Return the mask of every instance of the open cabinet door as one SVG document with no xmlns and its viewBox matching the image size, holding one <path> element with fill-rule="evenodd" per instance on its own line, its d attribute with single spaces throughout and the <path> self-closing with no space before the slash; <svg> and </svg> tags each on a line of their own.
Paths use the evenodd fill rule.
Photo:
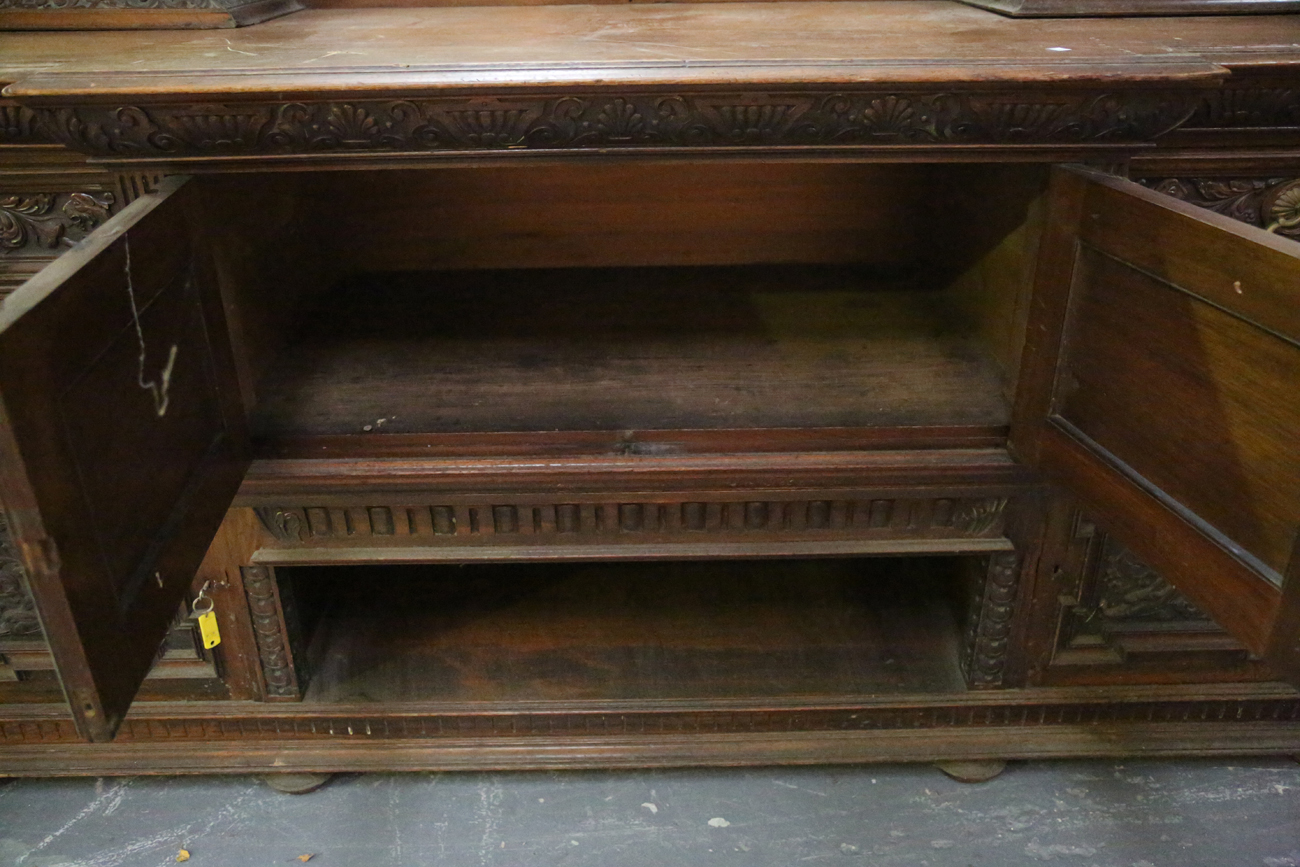
<svg viewBox="0 0 1300 867">
<path fill-rule="evenodd" d="M 1078 497 L 1102 525 L 1255 652 L 1265 657 L 1280 676 L 1300 683 L 1300 556 L 1296 547 L 1300 520 L 1300 244 L 1108 176 L 1062 167 L 1053 174 L 1047 229 L 1040 255 L 1011 442 L 1016 454 Z"/>
<path fill-rule="evenodd" d="M 198 197 L 183 179 L 168 179 L 158 192 L 136 201 L 14 293 L 0 310 L 0 494 L 73 715 L 83 735 L 97 742 L 111 739 L 146 673 L 247 466 L 247 433 L 213 266 L 202 255 L 189 226 Z"/>
</svg>

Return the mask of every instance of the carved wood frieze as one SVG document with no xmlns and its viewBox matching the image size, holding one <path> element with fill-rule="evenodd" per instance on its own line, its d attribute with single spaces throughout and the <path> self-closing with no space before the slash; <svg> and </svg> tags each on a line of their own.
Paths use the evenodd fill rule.
<svg viewBox="0 0 1300 867">
<path fill-rule="evenodd" d="M 108 219 L 116 199 L 112 192 L 0 193 L 0 255 L 22 252 L 43 252 L 71 245 L 83 238 Z"/>
<path fill-rule="evenodd" d="M 1197 97 L 1184 92 L 1134 91 L 1049 93 L 1008 90 L 1004 92 L 897 92 L 573 95 L 557 97 L 448 98 L 319 102 L 61 107 L 42 110 L 41 121 L 49 133 L 69 147 L 92 154 L 122 157 L 198 157 L 218 155 L 322 154 L 360 151 L 439 152 L 525 149 L 576 150 L 617 148 L 870 146 L 875 145 L 1079 145 L 1137 142 L 1151 139 L 1183 123 L 1197 107 Z"/>
<path fill-rule="evenodd" d="M 1269 128 L 1300 127 L 1300 87 L 1247 87 L 1243 88 L 1225 88 L 1207 92 L 1200 97 L 1194 112 L 1187 122 L 1185 127 L 1200 129 Z"/>
<path fill-rule="evenodd" d="M 0 101 L 0 144 L 38 144 L 52 141 L 42 124 L 40 116 L 36 111 L 10 102 Z"/>
<path fill-rule="evenodd" d="M 962 668 L 970 688 L 993 688 L 1003 685 L 1010 645 L 1010 639 L 1020 576 L 1020 557 L 1015 551 L 996 553 L 988 558 L 983 580 L 977 582 L 963 641 Z"/>
<path fill-rule="evenodd" d="M 1240 221 L 1289 237 L 1300 239 L 1300 178 L 1275 177 L 1271 178 L 1169 178 L 1143 180 L 1144 184 L 1160 192 Z"/>
<path fill-rule="evenodd" d="M 292 544 L 359 541 L 385 537 L 411 544 L 435 544 L 479 537 L 620 538 L 629 542 L 648 535 L 688 538 L 698 535 L 765 533 L 793 534 L 842 531 L 847 535 L 892 538 L 997 538 L 1002 532 L 1006 498 L 928 498 L 918 499 L 822 500 L 652 503 L 638 502 L 577 502 L 546 504 L 485 503 L 478 505 L 370 505 L 351 507 L 299 506 L 259 507 L 255 510 L 264 526 L 281 542 Z"/>
</svg>

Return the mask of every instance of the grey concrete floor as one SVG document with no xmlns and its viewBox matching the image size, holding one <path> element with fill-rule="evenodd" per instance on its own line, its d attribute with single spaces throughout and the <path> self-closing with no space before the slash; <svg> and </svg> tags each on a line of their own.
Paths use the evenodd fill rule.
<svg viewBox="0 0 1300 867">
<path fill-rule="evenodd" d="M 339 777 L 312 795 L 280 795 L 250 777 L 209 777 L 12 780 L 0 783 L 0 864 L 28 867 L 108 867 L 175 864 L 179 848 L 189 850 L 191 867 L 246 867 L 299 864 L 298 856 L 310 854 L 312 866 L 393 867 L 415 865 L 565 865 L 569 867 L 633 867 L 637 865 L 900 865 L 970 867 L 1058 864 L 1064 867 L 1298 867 L 1300 863 L 1300 765 L 1282 758 L 1232 761 L 1079 761 L 1012 764 L 1004 775 L 985 784 L 957 784 L 929 766 L 469 774 L 354 775 Z"/>
</svg>

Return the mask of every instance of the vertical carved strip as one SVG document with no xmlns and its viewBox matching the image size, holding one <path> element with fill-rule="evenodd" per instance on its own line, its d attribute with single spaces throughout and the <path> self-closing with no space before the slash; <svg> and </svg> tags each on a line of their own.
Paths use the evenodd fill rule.
<svg viewBox="0 0 1300 867">
<path fill-rule="evenodd" d="M 257 645 L 267 698 L 273 700 L 296 700 L 301 698 L 301 688 L 290 639 L 290 632 L 277 583 L 271 570 L 261 566 L 246 566 L 241 570 Z M 296 627 L 296 614 L 291 614 L 289 619 Z"/>
<path fill-rule="evenodd" d="M 971 689 L 994 688 L 1002 685 L 1006 667 L 1020 572 L 1020 555 L 1013 551 L 996 553 L 987 558 L 987 569 L 982 581 L 977 581 L 964 638 L 961 668 Z"/>
</svg>

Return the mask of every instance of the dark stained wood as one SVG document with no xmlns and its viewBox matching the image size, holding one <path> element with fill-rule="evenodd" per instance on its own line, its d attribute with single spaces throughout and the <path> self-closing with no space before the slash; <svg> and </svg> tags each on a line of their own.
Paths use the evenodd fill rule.
<svg viewBox="0 0 1300 867">
<path fill-rule="evenodd" d="M 920 340 L 927 353 L 961 344 L 1002 389 L 958 392 L 920 353 L 884 365 L 887 380 L 912 387 L 880 407 L 864 405 L 834 371 L 805 387 L 767 385 L 751 416 L 708 426 L 321 433 L 309 427 L 269 438 L 198 573 L 211 576 L 225 638 L 218 657 L 234 701 L 194 701 L 174 681 L 149 681 L 113 744 L 81 745 L 71 711 L 56 701 L 0 702 L 0 771 L 16 773 L 674 765 L 1300 750 L 1300 699 L 1294 690 L 1268 683 L 1204 683 L 1265 675 L 1234 670 L 1223 636 L 1126 633 L 1116 649 L 1144 663 L 1099 675 L 1094 688 L 1053 689 L 1062 589 L 1058 507 L 1039 495 L 1042 479 L 1005 449 L 1005 401 L 1022 396 L 1013 424 L 1018 454 L 1090 494 L 1082 507 L 1128 528 L 1165 567 L 1186 567 L 1188 594 L 1203 602 L 1230 599 L 1229 624 L 1279 660 L 1295 656 L 1295 556 L 1286 564 L 1286 471 L 1266 479 L 1275 494 L 1265 522 L 1215 517 L 1291 577 L 1280 591 L 1218 542 L 1201 519 L 1170 523 L 1170 497 L 1133 482 L 1155 456 L 1188 498 L 1243 503 L 1239 474 L 1217 472 L 1209 485 L 1145 430 L 1108 426 L 1145 383 L 1161 419 L 1192 418 L 1220 391 L 1161 405 L 1173 375 L 1131 377 L 1113 391 L 1098 352 L 1130 364 L 1150 344 L 1170 359 L 1201 345 L 1178 335 L 1150 301 L 1171 276 L 1203 300 L 1216 335 L 1286 331 L 1294 321 L 1293 292 L 1265 293 L 1272 253 L 1234 261 L 1245 228 L 1224 229 L 1178 204 L 1156 219 L 1126 204 L 1128 192 L 1081 179 L 1061 200 L 1037 203 L 1043 165 L 1076 159 L 1145 177 L 1295 177 L 1300 19 L 1293 16 L 1019 21 L 944 1 L 315 9 L 239 32 L 0 34 L 0 165 L 22 188 L 66 169 L 69 185 L 120 170 L 121 203 L 182 165 L 211 174 L 194 183 L 183 220 L 201 239 L 235 358 L 232 394 L 252 409 L 292 364 L 303 303 L 332 286 L 377 290 L 349 298 L 333 317 L 389 332 L 366 306 L 384 287 L 355 275 L 410 270 L 439 284 L 388 315 L 406 333 L 464 340 L 457 376 L 480 368 L 473 342 L 495 328 L 495 350 L 520 322 L 578 355 L 590 333 L 699 338 L 691 351 L 707 362 L 712 337 L 767 335 L 764 307 L 742 292 L 606 284 L 599 302 L 556 278 L 544 314 L 528 318 L 482 273 L 465 281 L 465 269 L 559 268 L 589 279 L 599 268 L 714 268 L 778 263 L 792 283 L 768 294 L 787 303 L 801 293 L 824 300 L 780 311 L 777 343 L 753 342 L 744 355 L 768 381 L 789 374 L 791 328 L 817 318 L 885 350 L 890 338 Z M 535 596 L 483 614 L 520 627 L 505 635 L 469 625 L 377 635 L 371 647 L 404 638 L 415 684 L 451 684 L 411 659 L 462 655 L 481 673 L 504 661 L 513 698 L 345 704 L 246 700 L 295 698 L 312 672 L 272 575 L 302 565 L 533 561 L 544 570 L 559 557 L 593 564 L 596 590 L 543 606 Z M 820 628 L 824 611 L 905 632 L 921 621 L 848 599 L 847 605 L 814 605 L 827 582 L 784 587 L 751 624 L 704 594 L 709 584 L 674 585 L 684 606 L 634 621 L 635 575 L 655 575 L 665 560 L 961 554 L 976 566 L 955 602 L 968 629 L 912 632 L 920 673 L 940 641 L 956 643 L 975 691 L 808 663 L 867 655 L 853 637 Z M 579 664 L 629 655 L 630 641 L 664 620 L 675 662 L 728 655 L 734 662 L 680 679 L 696 696 L 525 700 L 522 671 L 549 677 L 536 693 L 636 694 L 636 681 L 529 658 L 524 638 Z M 905 298 L 916 319 L 870 323 L 827 316 L 826 295 L 805 290 L 828 264 L 867 265 L 898 288 L 853 296 Z M 1065 328 L 1080 236 L 1133 264 L 1088 289 L 1101 303 L 1076 305 L 1106 327 Z M 359 350 L 349 373 L 378 373 L 373 389 L 413 381 L 420 356 L 377 365 Z M 808 669 L 818 695 L 793 695 L 751 676 Z M 1094 378 L 1073 404 L 1055 373 L 1063 334 L 1067 361 Z M 792 417 L 832 394 L 835 408 L 861 415 L 828 427 L 833 420 Z M 1264 425 L 1215 427 L 1242 442 L 1281 441 Z M 934 424 L 886 419 L 928 404 L 947 407 Z M 573 365 L 536 380 L 537 396 L 589 369 Z M 964 424 L 947 409 L 1000 408 L 1001 416 Z M 378 605 L 403 579 L 356 586 Z M 1114 222 L 1090 222 L 1094 206 L 1115 191 Z M 1249 352 L 1208 372 L 1263 370 Z M 111 440 L 121 426 L 84 423 L 82 439 Z M 1285 408 L 1247 404 L 1256 419 L 1290 422 Z M 76 628 L 54 624 L 62 650 L 80 646 Z M 663 393 L 683 392 L 682 377 L 651 376 Z M 537 403 L 519 388 L 510 403 L 525 414 Z M 112 398 L 109 389 L 79 402 L 94 410 Z M 1041 422 L 1051 404 L 1076 422 Z M 308 625 L 317 609 L 300 597 L 297 612 Z M 1026 290 L 1037 253 L 1038 295 Z M 439 383 L 426 368 L 423 383 L 433 395 Z"/>
<path fill-rule="evenodd" d="M 1285 570 L 1300 517 L 1300 459 L 1296 447 L 1300 431 L 1300 408 L 1284 396 L 1300 385 L 1300 347 L 1087 246 L 1079 254 L 1068 343 L 1062 365 L 1054 414 L 1139 476 L 1225 535 L 1277 577 Z M 1275 291 L 1294 286 L 1300 275 L 1299 255 L 1287 282 L 1271 284 Z M 1185 250 L 1170 255 L 1172 261 L 1186 261 Z"/>
<path fill-rule="evenodd" d="M 799 491 L 835 489 L 877 493 L 881 496 L 903 496 L 909 488 L 940 496 L 1006 496 L 1033 483 L 1033 474 L 998 447 L 985 449 L 869 450 L 865 451 L 715 454 L 670 456 L 610 455 L 534 458 L 526 457 L 441 460 L 374 458 L 259 460 L 252 465 L 240 491 L 238 505 L 279 505 L 287 498 L 304 497 L 321 503 L 356 503 L 357 494 L 399 492 L 400 499 L 439 491 L 439 496 L 542 494 L 550 498 L 563 491 L 575 497 L 585 492 L 603 492 L 602 500 L 620 492 L 695 492 L 708 499 L 724 491 L 733 498 L 739 491 Z"/>
<path fill-rule="evenodd" d="M 229 509 L 196 573 L 195 584 L 200 588 L 207 587 L 207 593 L 213 600 L 223 642 L 214 651 L 220 662 L 223 678 L 233 700 L 255 700 L 264 697 L 264 688 L 260 674 L 255 631 L 244 590 L 241 567 L 249 561 L 259 546 L 265 542 L 267 533 L 249 509 Z"/>
<path fill-rule="evenodd" d="M 1039 588 L 1030 604 L 1038 608 L 1024 619 L 1031 633 L 1020 643 L 1031 658 L 1030 682 L 1036 685 L 1086 685 L 1264 681 L 1276 677 L 1267 666 L 1101 528 L 1068 497 L 1060 497 L 1050 506 L 1045 550 L 1038 569 Z"/>
<path fill-rule="evenodd" d="M 670 81 L 676 86 L 787 82 L 841 86 L 858 83 L 1017 81 L 1024 82 L 1148 82 L 1222 78 L 1216 62 L 1286 55 L 1300 24 L 1289 16 L 1075 21 L 1015 20 L 942 0 L 878 0 L 871 2 L 562 5 L 558 6 L 310 10 L 231 33 L 123 33 L 107 43 L 91 34 L 0 35 L 0 79 L 18 82 L 11 92 L 17 98 L 120 100 L 124 94 L 214 93 L 351 93 L 456 87 L 475 91 L 521 85 L 565 88 L 596 81 L 646 84 Z M 529 34 L 529 39 L 501 40 L 506 31 Z"/>
<path fill-rule="evenodd" d="M 1300 667 L 1300 530 L 1296 534 L 1289 564 L 1283 577 L 1282 595 L 1279 611 L 1269 639 L 1268 658 L 1284 671 L 1293 671 Z"/>
<path fill-rule="evenodd" d="M 314 219 L 316 208 L 303 189 L 310 184 L 311 176 L 290 173 L 275 175 L 242 175 L 193 178 L 195 205 L 190 216 L 211 255 L 222 296 L 244 406 L 253 407 L 257 401 L 256 385 L 295 330 L 303 297 L 337 276 L 336 265 Z"/>
<path fill-rule="evenodd" d="M 258 443 L 257 456 L 264 461 L 354 458 L 426 459 L 600 455 L 630 455 L 661 456 L 734 452 L 745 453 L 945 449 L 994 449 L 1006 445 L 1006 426 L 929 426 L 850 428 L 730 428 L 683 430 L 482 432 L 463 434 L 386 434 L 382 436 L 330 435 L 277 436 L 274 440 Z"/>
<path fill-rule="evenodd" d="M 1300 273 L 1300 252 L 1281 239 L 1116 179 L 1059 172 L 1058 202 L 1049 233 L 1031 330 L 1034 349 L 1028 360 L 1012 445 L 1086 502 L 1098 521 L 1257 653 L 1265 651 L 1278 613 L 1278 587 L 1300 517 L 1300 465 L 1294 446 L 1300 420 L 1287 396 L 1300 380 L 1300 349 L 1290 291 Z M 1160 254 L 1140 243 L 1154 235 L 1163 239 Z"/>
<path fill-rule="evenodd" d="M 273 442 L 278 436 L 494 431 L 687 429 L 760 427 L 979 426 L 995 428 L 1008 421 L 999 378 L 990 359 L 948 319 L 942 294 L 878 289 L 868 273 L 804 268 L 593 270 L 440 273 L 369 278 L 342 286 L 318 301 L 319 312 L 304 322 L 304 336 L 280 357 L 262 383 L 253 425 L 256 437 Z"/>
<path fill-rule="evenodd" d="M 226 335 L 209 265 L 190 243 L 187 213 L 194 204 L 180 178 L 124 210 L 91 239 L 56 262 L 14 294 L 0 312 L 0 383 L 4 397 L 0 466 L 6 512 L 68 697 L 81 730 L 92 740 L 110 739 L 144 676 L 246 466 L 247 438 Z"/>
<path fill-rule="evenodd" d="M 584 702 L 517 703 L 485 713 L 483 704 L 412 703 L 386 708 L 305 706 L 192 703 L 136 707 L 115 744 L 79 744 L 67 715 L 49 706 L 6 707 L 0 760 L 6 773 L 37 774 L 266 772 L 276 770 L 467 770 L 902 761 L 1083 756 L 1229 755 L 1285 753 L 1293 749 L 1300 725 L 1300 701 L 1293 690 L 1275 685 L 1208 684 L 1172 687 L 1040 689 L 930 695 L 895 695 L 819 702 L 806 699 L 606 702 L 599 710 Z"/>
<path fill-rule="evenodd" d="M 305 179 L 305 193 L 320 216 L 321 241 L 338 257 L 341 268 L 356 272 L 513 268 L 609 267 L 851 262 L 914 270 L 930 250 L 921 237 L 934 209 L 930 167 L 899 165 L 675 161 L 645 162 L 609 161 L 577 164 L 501 165 L 488 168 L 320 173 Z"/>
<path fill-rule="evenodd" d="M 300 599 L 319 592 L 330 610 L 325 614 L 314 679 L 304 702 L 334 704 L 418 701 L 519 701 L 664 699 L 866 695 L 896 692 L 953 692 L 962 688 L 956 662 L 956 624 L 947 605 L 942 562 L 885 558 L 872 560 L 682 563 L 625 565 L 491 566 L 319 571 L 280 569 L 280 581 L 291 578 Z"/>
</svg>

